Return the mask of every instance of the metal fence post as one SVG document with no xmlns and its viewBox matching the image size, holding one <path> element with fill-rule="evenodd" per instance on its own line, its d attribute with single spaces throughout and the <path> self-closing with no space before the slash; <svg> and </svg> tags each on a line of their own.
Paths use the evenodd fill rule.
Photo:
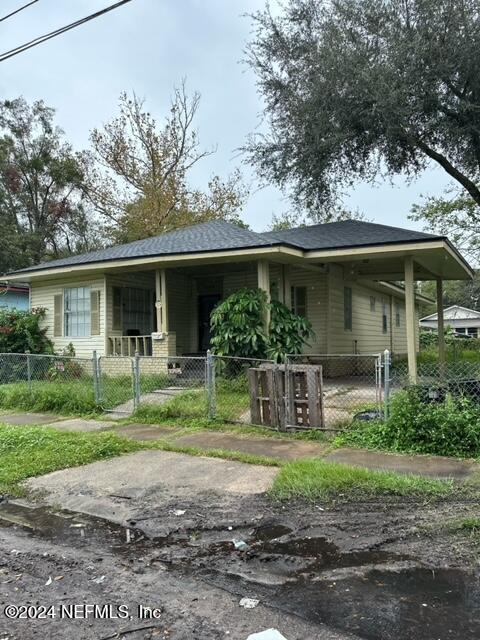
<svg viewBox="0 0 480 640">
<path fill-rule="evenodd" d="M 133 380 L 134 398 L 134 408 L 137 409 L 140 403 L 141 390 L 140 371 L 140 359 L 139 352 L 136 350 L 135 354 L 133 366 L 134 382 Z"/>
<path fill-rule="evenodd" d="M 214 419 L 216 416 L 216 408 L 215 385 L 215 356 L 213 356 L 210 350 L 207 350 L 206 365 L 206 377 L 208 417 L 210 419 Z"/>
<path fill-rule="evenodd" d="M 96 350 L 93 350 L 92 355 L 93 377 L 94 395 L 96 404 L 99 405 L 100 403 L 100 395 L 99 372 L 99 365 Z"/>
<path fill-rule="evenodd" d="M 384 417 L 388 419 L 389 409 L 390 387 L 390 366 L 391 362 L 390 357 L 390 353 L 387 348 L 384 352 L 384 413 Z"/>
<path fill-rule="evenodd" d="M 27 378 L 28 388 L 30 392 L 32 392 L 32 388 L 31 367 L 31 361 L 30 352 L 26 350 L 26 356 L 27 374 Z"/>
</svg>

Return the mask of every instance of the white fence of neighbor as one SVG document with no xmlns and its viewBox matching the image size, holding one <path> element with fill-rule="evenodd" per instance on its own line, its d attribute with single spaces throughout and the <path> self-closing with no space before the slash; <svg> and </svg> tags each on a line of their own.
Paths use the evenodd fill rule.
<svg viewBox="0 0 480 640">
<path fill-rule="evenodd" d="M 68 385 L 65 389 L 68 393 L 88 400 L 92 407 L 127 415 L 139 407 L 154 406 L 159 419 L 216 419 L 241 424 L 256 424 L 279 430 L 319 429 L 329 431 L 341 430 L 356 417 L 369 419 L 382 416 L 387 411 L 390 395 L 409 385 L 407 362 L 402 360 L 392 361 L 387 350 L 382 354 L 324 354 L 290 355 L 282 365 L 268 360 L 221 357 L 209 353 L 205 356 L 154 357 L 137 354 L 133 356 L 107 356 L 87 358 L 53 355 L 15 354 L 10 353 L 0 354 L 0 402 L 2 390 L 21 394 L 40 393 L 54 385 Z M 480 403 L 480 364 L 457 361 L 445 364 L 418 364 L 418 384 L 424 388 L 428 401 L 442 400 L 447 392 L 466 395 Z"/>
</svg>

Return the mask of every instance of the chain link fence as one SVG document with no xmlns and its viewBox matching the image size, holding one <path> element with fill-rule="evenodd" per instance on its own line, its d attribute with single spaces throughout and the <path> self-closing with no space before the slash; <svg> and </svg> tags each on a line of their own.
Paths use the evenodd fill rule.
<svg viewBox="0 0 480 640">
<path fill-rule="evenodd" d="M 435 362 L 419 362 L 417 366 L 417 376 L 416 385 L 422 390 L 426 400 L 431 402 L 444 400 L 447 394 L 468 397 L 476 402 L 480 402 L 480 362 L 473 362 L 456 360 L 443 363 Z M 394 393 L 411 385 L 408 369 L 408 363 L 404 360 L 397 360 L 393 359 L 387 371 L 388 380 L 387 384 L 388 400 Z M 385 353 L 385 358 L 389 357 Z"/>
<path fill-rule="evenodd" d="M 391 396 L 410 384 L 407 361 L 400 359 L 391 360 L 388 351 L 383 354 L 291 355 L 280 365 L 268 360 L 214 356 L 192 357 L 107 356 L 87 358 L 51 355 L 17 354 L 0 354 L 0 407 L 11 409 L 22 408 L 86 414 L 101 410 L 127 416 L 138 409 L 149 411 L 154 419 L 218 420 L 231 423 L 260 425 L 278 430 L 303 429 L 340 430 L 357 417 L 368 419 L 382 417 L 387 410 Z M 443 364 L 419 361 L 417 385 L 422 389 L 427 402 L 441 401 L 449 394 L 466 396 L 480 403 L 480 363 L 456 361 Z"/>
</svg>

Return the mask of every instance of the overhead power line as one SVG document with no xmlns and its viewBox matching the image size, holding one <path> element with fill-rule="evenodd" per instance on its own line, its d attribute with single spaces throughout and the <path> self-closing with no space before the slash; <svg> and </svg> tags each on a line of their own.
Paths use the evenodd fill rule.
<svg viewBox="0 0 480 640">
<path fill-rule="evenodd" d="M 1 22 L 9 18 L 25 9 L 39 1 L 37 0 L 31 0 L 31 1 L 12 12 L 8 14 L 1 18 L 0 17 L 0 22 Z"/>
<path fill-rule="evenodd" d="M 68 31 L 84 24 L 87 22 L 99 17 L 131 1 L 132 0 L 122 0 L 104 9 L 80 19 L 74 22 L 59 28 L 53 31 L 38 37 L 15 48 L 0 54 L 0 63 L 29 49 Z"/>
</svg>

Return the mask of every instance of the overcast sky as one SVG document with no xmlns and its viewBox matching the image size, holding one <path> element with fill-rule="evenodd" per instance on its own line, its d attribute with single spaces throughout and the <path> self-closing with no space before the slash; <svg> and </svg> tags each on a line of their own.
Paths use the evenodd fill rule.
<svg viewBox="0 0 480 640">
<path fill-rule="evenodd" d="M 3 99 L 24 95 L 28 100 L 41 99 L 57 110 L 57 121 L 77 150 L 87 147 L 89 131 L 116 114 L 117 100 L 121 90 L 132 91 L 145 98 L 150 111 L 159 121 L 166 115 L 173 86 L 186 77 L 189 90 L 199 90 L 202 96 L 196 124 L 203 147 L 218 146 L 218 152 L 198 165 L 193 176 L 196 187 L 205 185 L 213 172 L 225 177 L 241 164 L 237 149 L 245 143 L 246 136 L 259 126 L 262 103 L 256 90 L 254 73 L 242 62 L 244 45 L 249 40 L 250 20 L 244 15 L 264 6 L 264 0 L 133 0 L 124 6 L 63 35 L 0 64 L 0 94 Z M 393 185 L 384 183 L 376 188 L 362 183 L 352 190 L 346 201 L 347 206 L 361 211 L 374 221 L 400 226 L 421 227 L 407 220 L 411 205 L 420 201 L 422 195 L 440 193 L 448 182 L 441 169 L 432 169 L 411 185 L 398 177 Z M 0 40 L 4 51 L 111 4 L 114 0 L 39 0 L 35 5 L 0 24 Z M 273 214 L 288 210 L 288 202 L 274 186 L 259 190 L 253 167 L 243 166 L 242 171 L 253 190 L 243 216 L 255 231 L 267 228 Z M 27 0 L 2 0 L 0 17 L 24 4 Z"/>
</svg>

